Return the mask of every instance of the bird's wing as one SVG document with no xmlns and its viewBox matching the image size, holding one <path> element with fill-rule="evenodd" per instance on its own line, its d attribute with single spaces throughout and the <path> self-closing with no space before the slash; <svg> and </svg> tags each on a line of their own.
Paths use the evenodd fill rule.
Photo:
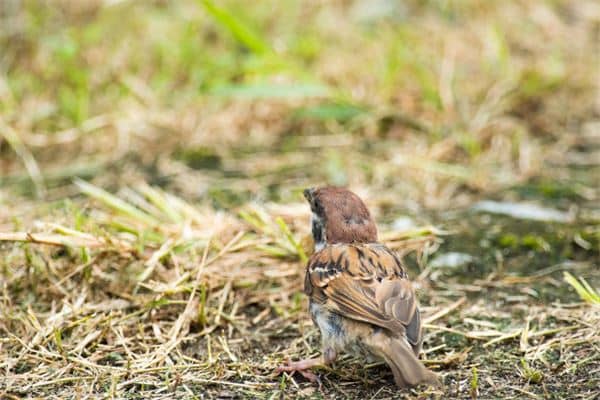
<svg viewBox="0 0 600 400">
<path fill-rule="evenodd" d="M 405 336 L 417 353 L 421 340 L 421 322 L 414 291 L 397 255 L 383 245 L 371 244 L 338 244 L 329 246 L 314 254 L 309 260 L 305 282 L 305 292 L 315 301 L 348 318 L 369 323 L 389 330 L 392 334 Z"/>
</svg>

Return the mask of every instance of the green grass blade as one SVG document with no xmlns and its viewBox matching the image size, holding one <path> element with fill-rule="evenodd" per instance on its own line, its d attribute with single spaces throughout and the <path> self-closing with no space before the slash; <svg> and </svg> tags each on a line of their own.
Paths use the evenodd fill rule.
<svg viewBox="0 0 600 400">
<path fill-rule="evenodd" d="M 261 214 L 256 210 L 252 210 L 249 212 L 242 210 L 237 213 L 244 221 L 260 232 L 264 233 L 268 235 L 272 235 L 273 231 L 266 221 L 265 216 Z"/>
<path fill-rule="evenodd" d="M 357 106 L 350 104 L 326 104 L 328 103 L 314 106 L 301 107 L 294 111 L 293 116 L 299 119 L 305 119 L 326 121 L 327 120 L 336 120 L 342 122 L 350 120 L 358 116 L 369 113 L 366 108 Z"/>
<path fill-rule="evenodd" d="M 582 278 L 580 278 L 581 282 L 579 282 L 571 273 L 564 271 L 564 280 L 572 286 L 576 291 L 582 300 L 591 304 L 600 304 L 600 295 Z"/>
<path fill-rule="evenodd" d="M 241 43 L 256 54 L 263 54 L 271 51 L 270 46 L 255 32 L 247 25 L 234 16 L 231 12 L 222 7 L 217 6 L 212 0 L 200 0 L 200 2 L 217 23 L 227 30 Z"/>
<path fill-rule="evenodd" d="M 211 92 L 214 96 L 254 99 L 274 99 L 272 98 L 287 99 L 327 97 L 330 93 L 330 88 L 324 85 L 303 83 L 282 85 L 283 84 L 258 83 L 253 84 L 243 85 L 222 86 L 214 88 Z"/>
<path fill-rule="evenodd" d="M 138 187 L 137 190 L 150 200 L 150 202 L 167 216 L 172 222 L 179 223 L 183 222 L 183 218 L 180 214 L 170 202 L 163 192 L 144 184 Z"/>
<path fill-rule="evenodd" d="M 12 127 L 7 124 L 0 117 L 0 138 L 4 138 L 8 144 L 22 161 L 32 182 L 33 182 L 36 194 L 39 198 L 43 198 L 45 196 L 46 192 L 45 182 L 40 169 L 33 155 L 22 141 L 19 135 Z"/>
<path fill-rule="evenodd" d="M 596 304 L 600 304 L 600 294 L 594 289 L 591 286 L 585 279 L 581 278 L 580 279 L 580 280 L 583 285 L 585 289 L 590 295 L 592 302 Z"/>
<path fill-rule="evenodd" d="M 307 263 L 308 259 L 302 247 L 298 241 L 294 237 L 291 231 L 285 222 L 281 217 L 276 217 L 276 221 L 282 231 L 289 242 L 295 250 L 300 259 L 303 263 Z"/>
<path fill-rule="evenodd" d="M 74 184 L 85 194 L 102 202 L 111 208 L 136 220 L 150 226 L 155 226 L 160 224 L 160 222 L 151 216 L 119 198 L 111 194 L 106 191 L 80 179 L 75 179 Z"/>
<path fill-rule="evenodd" d="M 256 248 L 257 249 L 269 255 L 270 256 L 277 258 L 289 258 L 291 254 L 287 250 L 280 247 L 273 246 L 269 245 L 257 245 Z"/>
</svg>

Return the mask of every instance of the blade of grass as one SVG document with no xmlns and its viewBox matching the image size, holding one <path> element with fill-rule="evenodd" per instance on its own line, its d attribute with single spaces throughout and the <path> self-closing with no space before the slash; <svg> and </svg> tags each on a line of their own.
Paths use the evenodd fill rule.
<svg viewBox="0 0 600 400">
<path fill-rule="evenodd" d="M 316 84 L 291 84 L 287 85 L 264 83 L 256 83 L 254 84 L 242 85 L 222 86 L 214 88 L 210 93 L 216 96 L 254 99 L 277 98 L 305 98 L 326 97 L 330 94 L 330 90 L 327 86 Z"/>
<path fill-rule="evenodd" d="M 137 190 L 149 199 L 153 205 L 160 209 L 163 213 L 167 215 L 170 220 L 176 223 L 179 223 L 183 221 L 182 217 L 172 204 L 170 204 L 169 200 L 164 193 L 145 184 L 138 187 Z"/>
<path fill-rule="evenodd" d="M 1 117 L 0 119 L 0 136 L 5 138 L 8 144 L 22 161 L 28 173 L 30 178 L 34 185 L 37 197 L 42 199 L 45 195 L 46 191 L 44 180 L 39 167 L 34 157 L 22 141 L 16 131 L 12 127 L 5 123 Z"/>
<path fill-rule="evenodd" d="M 8 233 L 0 233 L 0 241 L 15 242 L 27 242 L 59 246 L 74 247 L 80 247 L 101 248 L 106 246 L 106 242 L 104 240 L 97 238 L 89 238 L 74 236 L 74 237 L 57 234 L 38 233 L 20 232 L 10 232 Z"/>
<path fill-rule="evenodd" d="M 273 233 L 267 223 L 262 216 L 253 210 L 249 212 L 242 210 L 237 213 L 243 220 L 254 228 L 261 232 L 268 234 L 272 234 Z"/>
<path fill-rule="evenodd" d="M 293 114 L 294 118 L 302 119 L 321 120 L 335 120 L 344 122 L 361 115 L 367 114 L 369 112 L 367 108 L 358 106 L 351 104 L 331 103 L 327 103 L 314 106 L 301 107 L 295 110 Z"/>
<path fill-rule="evenodd" d="M 166 255 L 178 244 L 176 240 L 169 239 L 155 252 L 151 256 L 146 263 L 146 267 L 143 272 L 139 275 L 138 280 L 139 282 L 143 282 L 150 277 L 160 259 Z"/>
<path fill-rule="evenodd" d="M 139 192 L 128 187 L 123 187 L 119 192 L 122 199 L 140 210 L 159 220 L 165 220 L 165 216 L 163 212 L 157 207 L 149 201 L 144 195 Z"/>
<path fill-rule="evenodd" d="M 160 222 L 151 216 L 119 198 L 111 194 L 106 191 L 80 179 L 75 179 L 74 182 L 83 193 L 102 202 L 115 210 L 149 226 L 156 226 L 160 224 Z"/>
<path fill-rule="evenodd" d="M 298 241 L 294 237 L 292 233 L 289 228 L 285 222 L 281 217 L 277 217 L 276 222 L 285 236 L 289 242 L 294 248 L 302 263 L 307 263 L 308 259 L 302 247 Z"/>
<path fill-rule="evenodd" d="M 257 245 L 256 248 L 257 249 L 273 257 L 278 258 L 284 258 L 289 257 L 290 253 L 286 250 L 279 247 L 268 245 Z"/>
<path fill-rule="evenodd" d="M 572 286 L 576 291 L 582 300 L 588 303 L 592 304 L 596 304 L 600 305 L 600 296 L 581 276 L 579 282 L 571 273 L 564 271 L 564 280 Z"/>
<path fill-rule="evenodd" d="M 228 10 L 222 7 L 217 6 L 212 0 L 199 0 L 199 2 L 213 18 L 218 24 L 227 30 L 241 43 L 256 54 L 263 54 L 271 51 L 269 45 L 252 29 L 241 21 L 233 14 Z"/>
</svg>

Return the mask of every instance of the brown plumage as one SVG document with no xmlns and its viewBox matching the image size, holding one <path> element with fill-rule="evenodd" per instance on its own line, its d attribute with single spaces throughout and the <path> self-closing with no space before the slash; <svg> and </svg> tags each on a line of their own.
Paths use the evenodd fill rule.
<svg viewBox="0 0 600 400">
<path fill-rule="evenodd" d="M 359 197 L 346 189 L 325 187 L 318 189 L 307 189 L 305 194 L 313 212 L 312 224 L 316 250 L 309 260 L 305 280 L 305 293 L 310 297 L 310 311 L 313 321 L 321 330 L 323 356 L 319 359 L 299 361 L 280 368 L 279 371 L 299 371 L 309 378 L 316 377 L 304 370 L 322 363 L 331 363 L 341 351 L 357 351 L 365 356 L 384 360 L 392 370 L 396 384 L 401 387 L 424 383 L 439 384 L 437 375 L 426 369 L 418 359 L 422 341 L 421 319 L 414 291 L 400 260 L 395 253 L 377 241 L 377 231 L 368 210 Z"/>
<path fill-rule="evenodd" d="M 368 243 L 377 241 L 377 230 L 373 221 L 367 208 L 357 195 L 343 188 L 327 187 L 328 188 L 310 189 L 305 190 L 304 194 L 310 204 L 313 214 L 321 218 L 326 227 L 325 234 L 327 243 Z"/>
</svg>

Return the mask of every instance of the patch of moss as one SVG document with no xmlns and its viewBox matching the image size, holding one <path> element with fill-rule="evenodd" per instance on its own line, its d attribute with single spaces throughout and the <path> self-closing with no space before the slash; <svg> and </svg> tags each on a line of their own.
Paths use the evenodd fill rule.
<svg viewBox="0 0 600 400">
<path fill-rule="evenodd" d="M 505 248 L 514 248 L 518 247 L 519 243 L 519 238 L 515 235 L 511 233 L 507 233 L 509 234 L 504 234 L 498 238 L 497 242 L 500 247 Z"/>
<path fill-rule="evenodd" d="M 550 247 L 549 243 L 542 237 L 537 235 L 531 234 L 527 234 L 521 238 L 520 244 L 524 247 L 536 251 L 549 251 Z"/>
</svg>

